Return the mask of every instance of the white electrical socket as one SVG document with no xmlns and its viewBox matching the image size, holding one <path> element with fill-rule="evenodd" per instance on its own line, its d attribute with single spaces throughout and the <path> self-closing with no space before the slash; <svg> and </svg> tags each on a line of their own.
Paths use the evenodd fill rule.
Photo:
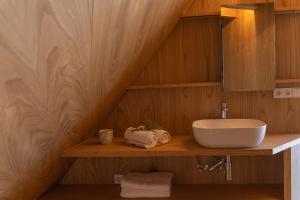
<svg viewBox="0 0 300 200">
<path fill-rule="evenodd" d="M 277 88 L 275 89 L 274 89 L 273 93 L 273 97 L 276 98 L 292 98 L 293 96 L 293 89 L 291 88 Z"/>
<path fill-rule="evenodd" d="M 123 177 L 123 175 L 119 174 L 115 174 L 114 177 L 114 184 L 121 184 L 121 181 Z"/>
<path fill-rule="evenodd" d="M 293 97 L 296 98 L 300 98 L 300 88 L 293 88 L 293 92 L 291 93 L 293 93 Z"/>
<path fill-rule="evenodd" d="M 278 88 L 274 89 L 273 93 L 273 97 L 278 99 L 281 98 L 300 98 L 300 88 Z"/>
</svg>

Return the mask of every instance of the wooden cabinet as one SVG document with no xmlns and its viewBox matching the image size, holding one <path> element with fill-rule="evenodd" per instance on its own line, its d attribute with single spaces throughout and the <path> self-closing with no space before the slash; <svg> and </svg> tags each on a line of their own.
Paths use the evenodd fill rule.
<svg viewBox="0 0 300 200">
<path fill-rule="evenodd" d="M 272 90 L 275 86 L 276 67 L 275 60 L 275 23 L 274 4 L 254 4 L 252 5 L 231 5 L 221 7 L 222 25 L 223 49 L 223 71 L 224 91 L 245 91 Z"/>
</svg>

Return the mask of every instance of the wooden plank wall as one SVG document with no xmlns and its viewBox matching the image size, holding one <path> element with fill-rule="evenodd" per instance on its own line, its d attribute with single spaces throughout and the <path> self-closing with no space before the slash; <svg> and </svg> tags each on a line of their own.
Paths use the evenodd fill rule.
<svg viewBox="0 0 300 200">
<path fill-rule="evenodd" d="M 275 19 L 274 6 L 271 2 L 267 4 L 260 4 L 259 8 L 255 10 L 238 9 L 222 7 L 221 11 L 223 30 L 223 53 L 224 57 L 223 62 L 224 69 L 223 76 L 224 91 L 254 91 L 273 90 L 275 86 L 276 67 L 275 52 Z M 228 17 L 224 17 L 224 13 L 235 18 Z M 261 51 L 257 51 L 258 48 Z"/>
<path fill-rule="evenodd" d="M 300 99 L 273 99 L 272 91 L 260 92 L 234 92 L 222 93 L 220 88 L 182 88 L 178 89 L 129 90 L 119 105 L 114 111 L 107 122 L 105 128 L 113 128 L 118 135 L 122 135 L 127 126 L 136 126 L 144 123 L 157 122 L 173 134 L 192 134 L 191 122 L 198 119 L 220 118 L 220 101 L 226 101 L 229 105 L 229 118 L 254 118 L 262 120 L 268 123 L 268 133 L 277 133 L 300 132 Z M 154 84 L 211 81 L 221 81 L 221 51 L 219 17 L 214 15 L 209 17 L 185 18 L 178 23 L 176 29 L 160 49 L 135 84 L 141 85 Z M 91 159 L 79 159 L 60 183 L 67 184 L 80 184 L 113 183 L 113 174 L 125 173 L 131 170 L 138 170 L 145 171 L 153 169 L 175 171 L 175 183 L 225 183 L 225 176 L 219 172 L 208 174 L 199 173 L 196 168 L 196 158 L 173 158 L 169 158 Z M 300 44 L 300 14 L 296 12 L 291 12 L 276 15 L 276 46 L 277 78 L 300 78 L 299 62 Z M 269 157 L 233 157 L 233 183 L 283 183 L 283 177 L 282 154 L 273 158 Z M 212 159 L 202 157 L 202 161 Z"/>
<path fill-rule="evenodd" d="M 137 76 L 148 61 L 174 27 L 189 0 L 147 0 L 143 1 L 111 0 L 3 0 L 0 4 L 0 95 L 0 199 L 34 199 L 62 176 L 68 168 L 71 160 L 62 160 L 60 156 L 63 149 L 80 141 L 97 130 L 118 102 L 128 86 Z"/>
<path fill-rule="evenodd" d="M 298 9 L 299 11 L 300 5 L 300 1 L 298 0 L 217 0 L 209 1 L 209 3 L 208 4 L 208 0 L 194 0 L 191 6 L 186 8 L 183 13 L 183 17 L 194 16 L 204 15 L 210 13 L 213 13 L 218 14 L 220 11 L 220 6 L 226 4 L 250 3 L 266 3 L 270 2 L 274 3 L 275 9 L 278 10 L 291 10 Z"/>
</svg>

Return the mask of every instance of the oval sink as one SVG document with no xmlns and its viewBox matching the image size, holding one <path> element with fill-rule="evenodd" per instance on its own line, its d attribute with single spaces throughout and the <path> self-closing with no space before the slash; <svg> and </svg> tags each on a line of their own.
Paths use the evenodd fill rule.
<svg viewBox="0 0 300 200">
<path fill-rule="evenodd" d="M 194 136 L 196 140 L 200 145 L 211 148 L 238 148 L 255 147 L 261 144 L 265 136 L 267 124 L 259 120 L 249 119 L 207 119 L 205 120 L 199 120 L 193 122 L 193 130 Z"/>
</svg>

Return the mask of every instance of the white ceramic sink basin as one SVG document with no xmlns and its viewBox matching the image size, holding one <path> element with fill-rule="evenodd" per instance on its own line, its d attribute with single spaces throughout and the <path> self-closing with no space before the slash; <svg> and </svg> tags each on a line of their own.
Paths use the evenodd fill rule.
<svg viewBox="0 0 300 200">
<path fill-rule="evenodd" d="M 193 122 L 193 128 L 194 136 L 197 142 L 201 145 L 206 147 L 215 148 L 238 148 L 255 147 L 261 144 L 265 136 L 267 124 L 263 122 L 258 120 L 250 119 L 208 119 L 206 120 L 199 120 Z"/>
</svg>

